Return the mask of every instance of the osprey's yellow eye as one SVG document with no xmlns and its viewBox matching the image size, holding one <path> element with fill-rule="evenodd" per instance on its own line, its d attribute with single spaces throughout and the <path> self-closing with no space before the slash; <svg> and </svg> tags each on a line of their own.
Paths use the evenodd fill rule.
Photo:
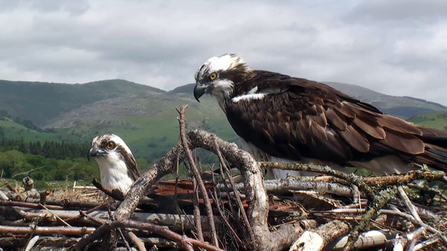
<svg viewBox="0 0 447 251">
<path fill-rule="evenodd" d="M 106 146 L 108 150 L 109 149 L 114 149 L 115 147 L 115 143 L 113 141 L 109 141 Z"/>
<path fill-rule="evenodd" d="M 213 80 L 217 78 L 217 77 L 216 73 L 212 73 L 209 77 L 212 81 Z"/>
</svg>

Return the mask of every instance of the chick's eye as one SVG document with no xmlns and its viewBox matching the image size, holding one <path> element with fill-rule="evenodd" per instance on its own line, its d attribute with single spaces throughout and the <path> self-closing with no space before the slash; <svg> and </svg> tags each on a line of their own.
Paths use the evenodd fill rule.
<svg viewBox="0 0 447 251">
<path fill-rule="evenodd" d="M 113 141 L 109 141 L 111 142 L 108 142 L 106 146 L 108 150 L 109 149 L 113 149 L 115 147 L 115 143 Z"/>
<path fill-rule="evenodd" d="M 212 80 L 216 79 L 217 76 L 216 73 L 213 73 L 208 77 Z"/>
</svg>

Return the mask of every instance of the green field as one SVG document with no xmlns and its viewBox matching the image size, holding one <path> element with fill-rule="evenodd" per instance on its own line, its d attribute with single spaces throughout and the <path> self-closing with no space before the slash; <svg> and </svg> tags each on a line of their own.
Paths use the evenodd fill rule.
<svg viewBox="0 0 447 251">
<path fill-rule="evenodd" d="M 68 134 L 64 131 L 52 133 L 43 132 L 39 132 L 25 127 L 10 120 L 4 120 L 0 119 L 0 128 L 2 128 L 5 137 L 9 138 L 18 139 L 23 138 L 26 142 L 33 141 L 42 141 L 40 142 L 49 141 L 67 141 L 79 143 L 85 143 L 84 141 L 73 135 Z"/>
<path fill-rule="evenodd" d="M 143 101 L 140 99 L 133 99 L 131 105 L 135 106 L 144 105 L 158 108 L 145 115 L 123 115 L 119 116 L 113 115 L 104 115 L 101 119 L 109 121 L 106 125 L 94 117 L 85 118 L 82 123 L 70 128 L 66 131 L 72 138 L 74 135 L 76 140 L 88 142 L 95 136 L 107 133 L 111 133 L 119 135 L 127 144 L 137 158 L 144 158 L 148 160 L 155 160 L 160 158 L 166 154 L 177 142 L 179 137 L 178 114 L 176 110 L 186 103 L 182 100 L 159 100 L 146 100 L 150 104 L 138 104 Z M 211 132 L 228 141 L 237 141 L 238 138 L 231 128 L 224 114 L 211 98 L 209 98 L 200 103 L 194 102 L 189 102 L 189 107 L 186 112 L 187 124 L 187 129 L 201 129 Z M 159 102 L 156 106 L 149 102 Z"/>
<path fill-rule="evenodd" d="M 442 130 L 447 130 L 447 111 L 437 111 L 439 112 L 424 113 L 413 117 L 409 119 L 409 121 L 418 125 L 437 129 Z"/>
</svg>

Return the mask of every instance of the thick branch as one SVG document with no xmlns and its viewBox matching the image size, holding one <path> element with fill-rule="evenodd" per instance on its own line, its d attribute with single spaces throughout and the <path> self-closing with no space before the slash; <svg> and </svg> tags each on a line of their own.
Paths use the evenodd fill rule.
<svg viewBox="0 0 447 251">
<path fill-rule="evenodd" d="M 374 197 L 374 192 L 369 185 L 364 182 L 360 177 L 354 174 L 349 174 L 331 169 L 330 167 L 311 164 L 293 163 L 279 163 L 263 162 L 260 167 L 267 168 L 271 168 L 293 170 L 297 170 L 313 172 L 318 173 L 322 173 L 337 177 L 345 180 L 359 187 L 368 197 L 371 201 Z"/>
<path fill-rule="evenodd" d="M 309 190 L 316 191 L 322 194 L 333 194 L 341 196 L 348 196 L 352 195 L 352 190 L 348 187 L 340 184 L 328 182 L 318 181 L 308 181 L 288 179 L 283 179 L 279 180 L 265 180 L 264 185 L 267 192 L 287 192 L 291 190 Z M 234 187 L 240 190 L 245 188 L 243 183 L 236 183 Z M 217 183 L 217 188 L 222 189 L 226 186 L 222 183 Z"/>
<path fill-rule="evenodd" d="M 187 218 L 194 218 L 190 215 L 185 216 L 176 214 L 144 213 L 146 212 L 135 212 L 130 219 L 137 221 L 152 223 L 162 225 L 168 227 L 174 231 L 191 230 L 195 227 L 187 221 Z M 76 218 L 74 217 L 80 216 L 79 211 L 75 210 L 53 210 L 52 213 L 57 216 L 66 220 Z M 33 218 L 46 218 L 48 213 L 44 210 L 35 210 L 33 209 L 22 212 L 30 219 Z M 98 210 L 87 215 L 98 219 L 105 220 L 109 219 L 108 212 L 103 210 Z M 204 231 L 209 231 L 209 223 L 207 217 L 201 215 L 201 220 L 204 225 Z M 82 220 L 79 221 L 83 222 Z"/>
<path fill-rule="evenodd" d="M 215 153 L 214 140 L 216 140 L 220 151 L 226 160 L 239 168 L 244 181 L 246 198 L 249 204 L 247 213 L 255 236 L 257 247 L 254 247 L 258 250 L 278 250 L 290 246 L 291 243 L 298 238 L 303 230 L 299 224 L 286 224 L 271 234 L 268 228 L 267 219 L 269 208 L 267 195 L 264 187 L 262 173 L 258 162 L 254 160 L 250 154 L 238 148 L 236 144 L 226 142 L 212 134 L 199 130 L 193 130 L 188 133 L 192 146 L 203 148 Z"/>
<path fill-rule="evenodd" d="M 115 219 L 120 220 L 124 220 L 129 218 L 137 206 L 142 197 L 145 196 L 147 189 L 156 183 L 160 178 L 167 174 L 175 172 L 178 161 L 184 160 L 185 154 L 183 148 L 179 142 L 166 154 L 166 156 L 156 163 L 145 173 L 139 178 L 135 182 L 127 194 L 125 199 L 114 213 Z"/>
</svg>

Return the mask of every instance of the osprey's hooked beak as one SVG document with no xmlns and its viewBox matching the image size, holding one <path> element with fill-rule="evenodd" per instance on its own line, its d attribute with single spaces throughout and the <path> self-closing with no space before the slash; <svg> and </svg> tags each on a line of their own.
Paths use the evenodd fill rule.
<svg viewBox="0 0 447 251">
<path fill-rule="evenodd" d="M 197 101 L 200 102 L 199 98 L 204 95 L 207 91 L 208 87 L 207 85 L 202 85 L 198 83 L 197 83 L 194 88 L 194 96 Z"/>
<path fill-rule="evenodd" d="M 87 157 L 88 161 L 90 161 L 90 157 L 94 157 L 93 158 L 98 156 L 102 156 L 107 154 L 107 152 L 102 149 L 97 147 L 98 146 L 93 146 L 88 150 Z"/>
</svg>

